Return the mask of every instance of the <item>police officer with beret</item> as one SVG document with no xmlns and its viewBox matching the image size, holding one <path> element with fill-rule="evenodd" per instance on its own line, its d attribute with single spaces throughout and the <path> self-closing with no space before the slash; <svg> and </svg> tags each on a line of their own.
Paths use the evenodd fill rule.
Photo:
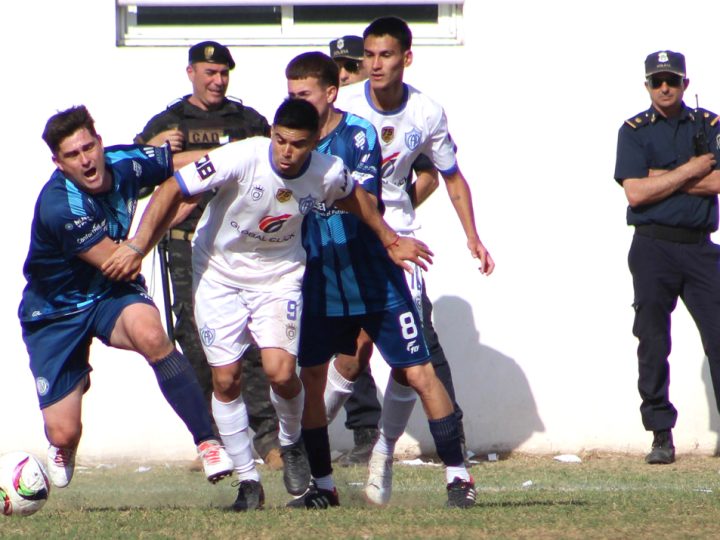
<svg viewBox="0 0 720 540">
<path fill-rule="evenodd" d="M 168 141 L 173 152 L 200 149 L 209 149 L 228 142 L 255 136 L 269 136 L 269 125 L 265 117 L 239 100 L 226 97 L 230 71 L 236 66 L 228 48 L 214 41 L 204 41 L 189 48 L 189 63 L 186 70 L 193 92 L 173 102 L 162 112 L 151 118 L 141 133 L 135 137 L 135 142 L 159 146 Z M 196 371 L 208 399 L 212 391 L 211 375 L 201 344 L 193 313 L 191 242 L 197 223 L 212 194 L 208 194 L 184 221 L 173 226 L 168 235 L 167 247 L 173 292 L 173 311 L 176 317 L 174 335 Z M 269 385 L 256 348 L 250 348 L 243 358 L 243 372 L 245 393 L 251 427 L 255 433 L 254 442 L 255 449 L 272 468 L 279 468 L 283 466 L 279 452 L 278 421 L 269 397 Z"/>
<path fill-rule="evenodd" d="M 709 235 L 718 228 L 718 194 L 720 190 L 720 122 L 718 116 L 703 109 L 690 109 L 682 100 L 688 85 L 684 55 L 666 50 L 650 54 L 645 60 L 646 86 L 651 102 L 651 107 L 627 120 L 619 130 L 615 178 L 622 186 L 628 199 L 627 222 L 636 228 L 629 254 L 629 266 L 633 277 L 635 318 L 633 332 L 638 339 L 640 410 L 645 429 L 654 433 L 652 448 L 645 461 L 652 464 L 670 464 L 676 459 L 672 431 L 678 414 L 669 397 L 670 318 L 678 298 L 682 299 L 697 325 L 709 364 L 716 399 L 720 411 L 720 330 L 720 247 L 711 241 Z"/>
</svg>

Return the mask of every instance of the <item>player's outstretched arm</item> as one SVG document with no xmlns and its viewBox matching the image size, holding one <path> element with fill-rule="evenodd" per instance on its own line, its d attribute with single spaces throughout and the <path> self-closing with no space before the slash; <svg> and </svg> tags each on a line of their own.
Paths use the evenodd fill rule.
<svg viewBox="0 0 720 540">
<path fill-rule="evenodd" d="M 364 190 L 355 188 L 351 194 L 343 199 L 336 201 L 335 205 L 341 209 L 355 214 L 363 221 L 376 233 L 387 250 L 392 261 L 411 273 L 411 267 L 404 261 L 411 261 L 427 271 L 427 263 L 432 263 L 432 253 L 426 244 L 413 238 L 401 237 L 391 228 L 386 223 L 379 212 L 373 197 Z"/>
<path fill-rule="evenodd" d="M 140 272 L 142 259 L 160 239 L 167 230 L 174 218 L 183 199 L 183 194 L 174 175 L 161 184 L 155 191 L 142 217 L 135 236 L 119 247 L 102 266 L 101 269 L 106 277 L 115 280 L 134 280 Z"/>
<path fill-rule="evenodd" d="M 448 194 L 458 216 L 467 238 L 467 245 L 472 256 L 480 260 L 480 266 L 479 270 L 485 275 L 489 275 L 493 272 L 495 265 L 494 261 L 480 239 L 476 229 L 471 192 L 468 184 L 464 176 L 458 168 L 453 174 L 443 174 Z"/>
</svg>

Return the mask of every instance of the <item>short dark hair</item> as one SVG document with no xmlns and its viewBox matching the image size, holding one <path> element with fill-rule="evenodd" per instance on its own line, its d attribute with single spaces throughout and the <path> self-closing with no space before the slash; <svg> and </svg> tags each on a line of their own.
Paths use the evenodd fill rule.
<svg viewBox="0 0 720 540">
<path fill-rule="evenodd" d="M 286 68 L 285 75 L 288 80 L 296 80 L 305 79 L 311 77 L 316 78 L 324 87 L 331 86 L 339 87 L 339 69 L 335 61 L 326 54 L 314 51 L 301 54 L 292 59 Z"/>
<path fill-rule="evenodd" d="M 54 155 L 56 155 L 63 140 L 79 130 L 85 128 L 93 137 L 97 137 L 93 119 L 84 104 L 61 111 L 49 118 L 43 132 L 42 137 Z"/>
<path fill-rule="evenodd" d="M 396 39 L 399 43 L 403 52 L 410 50 L 412 45 L 412 33 L 408 25 L 403 19 L 392 16 L 378 18 L 372 21 L 363 33 L 363 39 L 367 39 L 368 36 L 381 37 L 387 35 Z"/>
<path fill-rule="evenodd" d="M 316 134 L 319 130 L 319 114 L 315 106 L 309 102 L 301 99 L 286 99 L 277 110 L 273 121 L 273 125 L 292 129 L 297 129 L 306 130 Z"/>
</svg>

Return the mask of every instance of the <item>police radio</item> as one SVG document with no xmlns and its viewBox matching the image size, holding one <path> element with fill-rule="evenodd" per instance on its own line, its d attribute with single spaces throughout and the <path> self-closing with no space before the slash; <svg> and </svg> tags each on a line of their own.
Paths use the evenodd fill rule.
<svg viewBox="0 0 720 540">
<path fill-rule="evenodd" d="M 696 157 L 707 153 L 710 151 L 705 131 L 705 115 L 700 111 L 699 106 L 698 96 L 696 93 L 696 105 L 694 122 L 695 122 L 696 131 L 693 137 L 694 152 Z"/>
</svg>

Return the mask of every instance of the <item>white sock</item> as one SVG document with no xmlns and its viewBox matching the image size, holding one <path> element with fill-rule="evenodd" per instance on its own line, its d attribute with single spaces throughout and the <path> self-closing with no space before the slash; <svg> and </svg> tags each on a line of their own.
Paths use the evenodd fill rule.
<svg viewBox="0 0 720 540">
<path fill-rule="evenodd" d="M 385 392 L 380 423 L 380 437 L 372 450 L 389 456 L 393 455 L 396 443 L 405 430 L 414 407 L 417 395 L 413 388 L 398 383 L 391 375 Z"/>
<path fill-rule="evenodd" d="M 324 397 L 328 425 L 332 422 L 349 398 L 352 393 L 354 382 L 346 379 L 339 373 L 335 367 L 335 359 L 330 364 L 328 370 L 326 387 Z"/>
<path fill-rule="evenodd" d="M 301 424 L 303 409 L 305 392 L 302 386 L 300 392 L 294 397 L 290 399 L 286 399 L 275 393 L 271 386 L 270 391 L 270 398 L 278 416 L 279 424 L 279 429 L 278 438 L 281 445 L 286 446 L 295 443 L 300 439 L 301 433 Z"/>
<path fill-rule="evenodd" d="M 457 466 L 446 466 L 446 479 L 447 483 L 451 483 L 457 476 L 462 480 L 467 481 L 470 479 L 470 475 L 465 466 L 463 465 Z"/>
<path fill-rule="evenodd" d="M 260 480 L 259 474 L 256 469 L 252 453 L 251 442 L 248 431 L 249 423 L 246 407 L 241 396 L 228 403 L 219 401 L 213 392 L 211 401 L 212 411 L 221 438 L 227 452 L 234 464 L 234 468 L 240 481 L 247 480 Z"/>
</svg>

